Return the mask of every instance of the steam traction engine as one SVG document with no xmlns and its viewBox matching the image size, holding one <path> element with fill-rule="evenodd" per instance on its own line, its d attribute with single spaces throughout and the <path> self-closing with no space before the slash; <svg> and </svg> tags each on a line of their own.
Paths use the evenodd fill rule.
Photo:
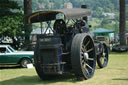
<svg viewBox="0 0 128 85">
<path fill-rule="evenodd" d="M 96 59 L 100 68 L 107 66 L 108 60 L 108 50 L 106 45 L 104 42 L 94 41 L 94 40 L 90 32 L 89 31 L 89 27 L 87 23 L 87 16 L 91 15 L 91 11 L 89 9 L 83 8 L 75 8 L 71 9 L 66 9 L 51 11 L 42 11 L 34 13 L 29 16 L 28 17 L 28 21 L 29 23 L 42 22 L 48 25 L 47 26 L 42 32 L 43 33 L 37 36 L 37 41 L 34 54 L 35 58 L 35 66 L 37 73 L 42 80 L 45 79 L 50 79 L 55 75 L 60 75 L 66 73 L 74 73 L 78 79 L 88 79 L 92 77 L 95 71 L 96 63 Z"/>
</svg>

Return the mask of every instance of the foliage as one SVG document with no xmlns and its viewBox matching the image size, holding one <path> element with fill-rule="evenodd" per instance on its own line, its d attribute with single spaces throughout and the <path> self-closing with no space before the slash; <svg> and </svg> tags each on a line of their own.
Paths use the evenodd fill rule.
<svg viewBox="0 0 128 85">
<path fill-rule="evenodd" d="M 20 8 L 16 2 L 11 0 L 0 0 L 0 17 L 7 15 L 15 15 L 17 13 L 13 12 L 13 10 L 17 9 L 21 9 Z"/>
<path fill-rule="evenodd" d="M 99 7 L 95 10 L 97 11 L 94 11 L 93 16 L 98 18 L 102 18 L 103 16 L 102 12 L 103 14 L 103 8 Z"/>
<path fill-rule="evenodd" d="M 32 0 L 32 4 L 33 10 L 38 10 L 39 8 L 39 4 L 38 0 Z"/>
<path fill-rule="evenodd" d="M 100 26 L 103 28 L 110 29 L 110 30 L 114 30 L 114 32 L 116 28 L 115 25 L 116 27 L 116 22 L 114 22 L 110 19 L 108 17 L 104 17 L 102 21 Z"/>
<path fill-rule="evenodd" d="M 126 20 L 128 20 L 128 5 L 126 5 Z"/>
<path fill-rule="evenodd" d="M 37 11 L 47 9 L 59 9 L 64 8 L 64 3 L 69 2 L 71 2 L 72 3 L 74 8 L 78 7 L 76 8 L 79 8 L 81 5 L 86 4 L 88 8 L 93 10 L 93 17 L 100 18 L 104 17 L 102 15 L 103 12 L 115 13 L 117 17 L 117 14 L 119 18 L 119 0 L 32 0 L 32 5 L 33 11 Z M 14 0 L 17 1 L 23 8 L 23 0 Z M 45 4 L 45 8 L 41 8 L 39 7 L 41 3 Z M 53 6 L 52 8 L 50 2 L 51 4 L 51 2 L 55 4 Z M 127 0 L 126 0 L 126 4 L 128 4 Z M 127 18 L 128 20 L 128 17 Z"/>
<path fill-rule="evenodd" d="M 20 8 L 17 3 L 18 2 L 16 2 L 12 0 L 0 0 L 0 35 L 3 36 L 10 36 L 8 37 L 20 36 L 22 32 L 21 33 L 22 29 L 21 25 L 23 25 L 23 15 L 20 10 Z"/>
<path fill-rule="evenodd" d="M 112 22 L 109 18 L 108 20 L 108 17 L 104 17 L 101 23 L 101 26 L 105 25 L 103 24 L 108 24 Z"/>
<path fill-rule="evenodd" d="M 126 30 L 128 33 L 128 21 L 126 21 Z"/>
<path fill-rule="evenodd" d="M 14 36 L 18 36 L 22 35 L 22 31 L 23 29 L 21 25 L 23 25 L 23 22 L 22 17 L 23 17 L 20 13 L 20 17 L 18 14 L 18 16 L 14 15 L 10 16 L 3 16 L 0 20 L 0 35 L 5 36 L 13 37 Z"/>
<path fill-rule="evenodd" d="M 119 0 L 31 0 L 33 1 L 33 5 L 36 4 L 38 9 L 38 4 L 40 3 L 44 3 L 48 5 L 51 5 L 47 2 L 53 2 L 55 4 L 54 7 L 55 8 L 61 8 L 61 5 L 64 5 L 65 2 L 71 2 L 73 5 L 73 7 L 79 7 L 83 4 L 85 4 L 90 8 L 94 10 L 96 10 L 98 6 L 99 7 L 100 7 L 104 9 L 104 11 L 107 11 L 105 12 L 110 11 L 119 10 Z M 22 2 L 24 0 L 18 0 L 18 2 Z M 24 4 L 22 3 L 18 3 L 22 5 Z"/>
<path fill-rule="evenodd" d="M 63 0 L 54 0 L 56 8 L 55 6 L 56 10 L 57 8 L 60 9 L 58 8 L 63 8 Z"/>
<path fill-rule="evenodd" d="M 75 7 L 79 8 L 81 5 L 86 4 L 88 8 L 93 10 L 93 17 L 99 18 L 103 18 L 102 13 L 104 12 L 115 13 L 117 17 L 116 18 L 117 21 L 119 16 L 118 13 L 119 15 L 119 0 L 32 0 L 32 5 L 33 11 L 43 10 L 46 9 L 57 9 L 64 8 L 64 3 L 69 2 L 71 2 L 73 5 L 73 7 L 77 8 Z M 20 4 L 19 5 L 23 7 L 23 0 L 14 0 L 16 1 Z M 41 8 L 38 6 L 43 3 L 45 4 L 45 8 Z M 50 2 L 53 2 L 54 4 L 54 5 L 52 8 Z M 128 5 L 128 1 L 126 0 L 126 5 Z M 127 14 L 126 16 L 128 20 L 128 13 L 126 13 Z M 128 12 L 127 10 L 126 12 Z M 128 6 L 127 7 L 128 9 Z"/>
</svg>

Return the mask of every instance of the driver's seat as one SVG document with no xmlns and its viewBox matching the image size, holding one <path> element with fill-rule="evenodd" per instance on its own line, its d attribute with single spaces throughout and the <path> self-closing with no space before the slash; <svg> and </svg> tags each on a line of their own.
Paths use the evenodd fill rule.
<svg viewBox="0 0 128 85">
<path fill-rule="evenodd" d="M 60 34 L 64 34 L 66 31 L 66 24 L 64 20 L 62 19 L 57 19 L 54 24 L 54 29 L 56 32 L 56 33 Z"/>
</svg>

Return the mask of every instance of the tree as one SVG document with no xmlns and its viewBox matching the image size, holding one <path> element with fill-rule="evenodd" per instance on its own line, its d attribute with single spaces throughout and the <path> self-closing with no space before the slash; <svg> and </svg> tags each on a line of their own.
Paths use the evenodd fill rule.
<svg viewBox="0 0 128 85">
<path fill-rule="evenodd" d="M 59 9 L 63 8 L 63 3 L 64 5 L 63 0 L 54 0 L 55 4 L 55 8 L 58 9 Z"/>
<path fill-rule="evenodd" d="M 120 45 L 126 45 L 125 32 L 126 34 L 126 25 L 125 20 L 126 22 L 125 11 L 125 0 L 120 0 L 120 32 L 119 30 L 120 34 Z"/>
<path fill-rule="evenodd" d="M 35 10 L 39 10 L 39 1 L 37 0 L 32 0 L 32 9 Z"/>
<path fill-rule="evenodd" d="M 18 5 L 16 1 L 10 0 L 0 0 L 0 38 L 3 38 L 8 36 L 8 37 L 12 38 L 13 42 L 13 46 L 16 47 L 18 45 L 19 45 L 18 41 L 14 42 L 15 41 L 14 37 L 16 37 L 18 40 L 19 36 L 21 40 L 22 35 L 22 29 L 24 29 L 20 26 L 23 25 L 23 15 L 21 11 L 19 6 Z"/>
<path fill-rule="evenodd" d="M 103 8 L 101 7 L 97 7 L 96 11 L 93 13 L 95 17 L 100 18 L 104 17 L 103 16 Z"/>
<path fill-rule="evenodd" d="M 102 27 L 107 24 L 110 24 L 112 22 L 107 16 L 105 17 L 104 17 L 101 23 L 101 25 Z"/>
<path fill-rule="evenodd" d="M 32 0 L 24 0 L 24 24 L 25 28 L 24 26 L 25 36 L 25 43 L 29 43 L 29 40 L 30 34 L 32 30 L 32 25 L 27 23 L 27 18 L 25 17 L 32 13 Z"/>
<path fill-rule="evenodd" d="M 126 20 L 128 20 L 128 10 L 126 10 Z M 128 5 L 126 5 L 126 9 L 128 9 Z"/>
<path fill-rule="evenodd" d="M 17 2 L 10 0 L 0 0 L 0 35 L 3 36 L 10 36 L 8 37 L 20 36 L 21 31 L 22 29 L 23 28 L 19 27 L 20 24 L 24 25 L 21 23 L 23 22 L 22 19 L 23 21 L 23 16 L 19 9 L 20 9 L 20 8 L 17 3 Z M 20 28 L 21 30 L 19 30 Z"/>
<path fill-rule="evenodd" d="M 13 10 L 20 9 L 20 8 L 16 2 L 11 0 L 0 0 L 0 17 L 4 16 L 8 16 L 17 14 L 17 12 L 13 12 Z"/>
</svg>

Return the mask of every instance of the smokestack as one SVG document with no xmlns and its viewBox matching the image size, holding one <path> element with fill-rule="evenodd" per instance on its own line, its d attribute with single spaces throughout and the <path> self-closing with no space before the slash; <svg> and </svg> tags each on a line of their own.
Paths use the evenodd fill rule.
<svg viewBox="0 0 128 85">
<path fill-rule="evenodd" d="M 87 22 L 88 22 L 88 20 L 87 16 L 84 16 L 83 19 L 84 20 Z M 81 9 L 82 8 L 86 9 L 87 7 L 87 5 L 81 5 Z"/>
<path fill-rule="evenodd" d="M 87 5 L 81 5 L 81 8 L 87 8 Z"/>
</svg>

